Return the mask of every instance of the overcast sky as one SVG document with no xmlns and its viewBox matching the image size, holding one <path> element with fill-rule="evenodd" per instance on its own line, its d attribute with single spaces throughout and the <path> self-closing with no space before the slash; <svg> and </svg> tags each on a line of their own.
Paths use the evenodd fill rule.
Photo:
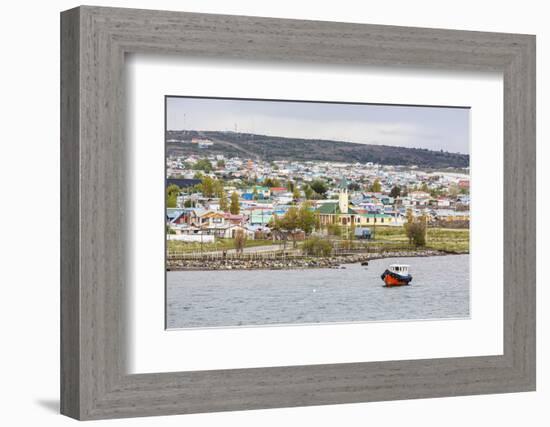
<svg viewBox="0 0 550 427">
<path fill-rule="evenodd" d="M 300 102 L 174 97 L 168 97 L 167 102 L 167 130 L 189 130 L 234 131 L 276 136 L 337 140 L 362 143 L 422 148 L 469 154 L 469 108 L 392 106 L 382 105 Z"/>
</svg>

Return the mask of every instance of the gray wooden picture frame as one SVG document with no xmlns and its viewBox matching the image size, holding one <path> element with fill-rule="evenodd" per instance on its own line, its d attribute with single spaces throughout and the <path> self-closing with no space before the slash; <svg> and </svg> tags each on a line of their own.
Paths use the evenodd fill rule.
<svg viewBox="0 0 550 427">
<path fill-rule="evenodd" d="M 508 34 L 232 16 L 82 6 L 61 13 L 61 413 L 82 420 L 236 410 L 525 391 L 535 390 L 535 36 Z M 454 70 L 486 70 L 502 72 L 504 81 L 504 350 L 503 355 L 416 360 L 127 375 L 126 360 L 125 287 L 128 267 L 125 255 L 127 247 L 123 217 L 126 176 L 124 54 L 136 52 L 204 57 L 269 60 L 313 64 L 409 66 Z"/>
</svg>

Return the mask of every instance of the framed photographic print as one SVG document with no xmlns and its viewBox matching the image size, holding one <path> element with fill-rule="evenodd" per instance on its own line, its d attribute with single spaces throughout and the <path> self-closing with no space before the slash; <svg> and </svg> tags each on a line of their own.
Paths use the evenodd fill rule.
<svg viewBox="0 0 550 427">
<path fill-rule="evenodd" d="M 345 322 L 375 320 L 401 320 L 469 317 L 469 129 L 469 108 L 189 97 L 166 96 L 166 134 L 167 260 L 166 315 L 168 328 Z M 388 291 L 404 286 L 399 292 Z"/>
<path fill-rule="evenodd" d="M 524 391 L 535 389 L 535 36 L 93 7 L 84 6 L 61 13 L 62 60 L 61 139 L 62 180 L 61 387 L 62 413 L 80 420 Z"/>
</svg>

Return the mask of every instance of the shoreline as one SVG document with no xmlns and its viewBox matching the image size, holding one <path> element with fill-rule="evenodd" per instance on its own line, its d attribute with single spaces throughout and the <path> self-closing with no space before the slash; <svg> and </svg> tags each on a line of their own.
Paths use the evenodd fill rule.
<svg viewBox="0 0 550 427">
<path fill-rule="evenodd" d="M 470 252 L 453 252 L 427 249 L 414 252 L 399 252 L 401 251 L 364 254 L 343 255 L 326 257 L 308 257 L 289 259 L 270 259 L 248 260 L 230 259 L 232 260 L 198 260 L 172 261 L 173 265 L 166 269 L 166 272 L 185 271 L 232 271 L 255 270 L 295 270 L 328 268 L 333 269 L 345 268 L 344 264 L 353 264 L 372 261 L 381 259 L 394 258 L 428 257 L 437 256 L 466 255 Z"/>
</svg>

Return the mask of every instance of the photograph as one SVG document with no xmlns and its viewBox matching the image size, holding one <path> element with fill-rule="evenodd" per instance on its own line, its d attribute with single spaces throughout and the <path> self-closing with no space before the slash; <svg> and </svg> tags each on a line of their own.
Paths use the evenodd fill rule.
<svg viewBox="0 0 550 427">
<path fill-rule="evenodd" d="M 463 106 L 430 106 L 175 96 L 165 96 L 165 131 L 166 177 L 165 187 L 166 277 L 166 329 L 311 324 L 470 318 L 470 177 L 469 172 L 470 108 Z"/>
</svg>

